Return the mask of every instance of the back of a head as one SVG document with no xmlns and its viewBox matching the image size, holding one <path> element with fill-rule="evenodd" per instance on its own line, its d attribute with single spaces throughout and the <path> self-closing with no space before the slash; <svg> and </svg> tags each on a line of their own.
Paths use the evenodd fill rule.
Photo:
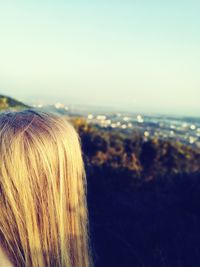
<svg viewBox="0 0 200 267">
<path fill-rule="evenodd" d="M 86 267 L 90 266 L 89 252 L 88 247 L 88 219 L 86 199 L 86 179 L 80 144 L 79 136 L 73 126 L 65 119 L 57 116 L 31 110 L 27 110 L 19 112 L 14 112 L 2 113 L 0 116 L 0 240 L 9 257 L 15 266 L 48 267 L 70 267 L 74 266 L 79 267 Z"/>
</svg>

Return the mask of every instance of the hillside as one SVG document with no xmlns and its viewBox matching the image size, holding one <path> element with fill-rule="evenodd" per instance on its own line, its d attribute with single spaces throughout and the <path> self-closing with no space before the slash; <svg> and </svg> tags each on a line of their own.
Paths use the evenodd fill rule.
<svg viewBox="0 0 200 267">
<path fill-rule="evenodd" d="M 4 95 L 0 95 L 0 111 L 11 109 L 12 110 L 20 110 L 26 108 L 30 107 L 29 106 L 24 104 L 23 103 L 12 98 Z"/>
<path fill-rule="evenodd" d="M 200 151 L 186 146 L 178 142 L 166 141 L 152 138 L 147 141 L 141 136 L 133 135 L 128 137 L 112 131 L 104 131 L 89 125 L 78 117 L 72 120 L 80 134 L 87 173 L 88 193 L 88 202 L 91 239 L 95 267 L 119 266 L 130 267 L 176 267 L 199 266 L 200 260 L 200 234 L 199 230 L 200 220 Z"/>
</svg>

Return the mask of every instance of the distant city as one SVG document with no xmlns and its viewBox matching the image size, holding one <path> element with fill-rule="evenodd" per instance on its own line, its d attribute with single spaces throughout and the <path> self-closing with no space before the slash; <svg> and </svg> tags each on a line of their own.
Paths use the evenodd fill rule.
<svg viewBox="0 0 200 267">
<path fill-rule="evenodd" d="M 165 139 L 178 141 L 196 148 L 200 148 L 200 118 L 175 116 L 157 115 L 140 114 L 127 112 L 114 111 L 104 111 L 102 110 L 98 111 L 98 108 L 91 107 L 87 107 L 67 106 L 59 102 L 52 105 L 45 106 L 41 104 L 37 104 L 33 105 L 34 107 L 49 110 L 49 111 L 71 116 L 75 115 L 83 117 L 89 123 L 108 130 L 115 129 L 119 130 L 125 133 L 130 133 L 137 132 L 142 135 L 143 135 L 146 140 L 153 137 L 161 139 Z"/>
</svg>

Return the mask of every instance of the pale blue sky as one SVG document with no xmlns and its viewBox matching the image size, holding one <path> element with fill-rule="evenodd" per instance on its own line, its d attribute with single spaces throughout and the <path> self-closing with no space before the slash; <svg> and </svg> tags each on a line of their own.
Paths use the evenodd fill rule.
<svg viewBox="0 0 200 267">
<path fill-rule="evenodd" d="M 200 1 L 170 0 L 166 1 L 152 0 L 123 0 L 119 1 L 115 0 L 75 0 L 71 1 L 63 0 L 50 1 L 44 0 L 6 0 L 0 2 L 0 92 L 27 101 L 36 101 L 40 100 L 49 102 L 60 101 L 68 103 L 118 107 L 135 111 L 200 115 L 200 15 Z"/>
</svg>

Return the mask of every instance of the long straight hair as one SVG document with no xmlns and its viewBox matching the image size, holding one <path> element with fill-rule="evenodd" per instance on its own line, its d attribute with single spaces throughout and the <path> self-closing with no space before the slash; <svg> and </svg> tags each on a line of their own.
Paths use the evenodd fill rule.
<svg viewBox="0 0 200 267">
<path fill-rule="evenodd" d="M 34 267 L 84 267 L 93 266 L 89 247 L 88 222 L 88 213 L 86 199 L 86 177 L 82 155 L 80 139 L 78 134 L 70 122 L 65 119 L 58 116 L 33 110 L 26 110 L 18 112 L 8 112 L 0 114 L 0 240 L 3 246 L 14 266 L 19 267 L 27 266 Z"/>
</svg>

